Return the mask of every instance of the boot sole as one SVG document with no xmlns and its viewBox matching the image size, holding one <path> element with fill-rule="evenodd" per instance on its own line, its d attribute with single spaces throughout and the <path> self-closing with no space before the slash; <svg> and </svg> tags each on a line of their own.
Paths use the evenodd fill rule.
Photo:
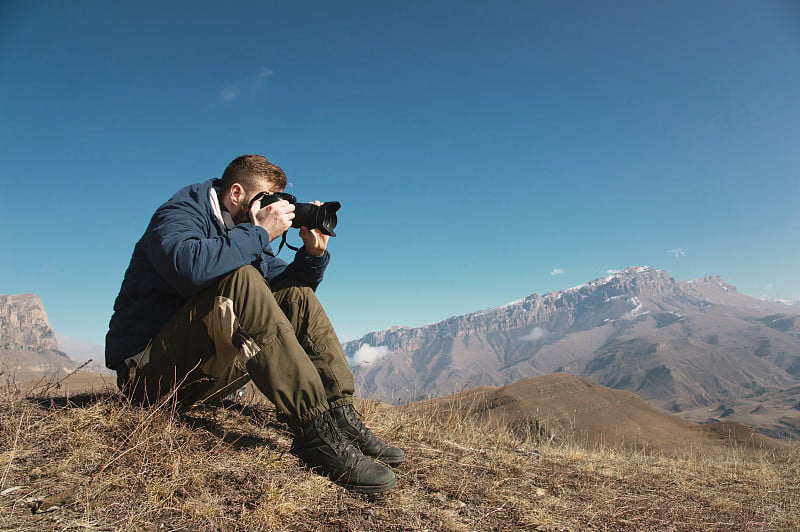
<svg viewBox="0 0 800 532">
<path fill-rule="evenodd" d="M 372 484 L 364 485 L 348 483 L 346 474 L 338 478 L 330 472 L 327 472 L 316 466 L 308 468 L 313 472 L 327 478 L 334 483 L 350 491 L 366 494 L 376 494 L 385 492 L 390 490 L 397 485 L 397 479 L 394 475 L 391 480 L 383 484 Z"/>
<path fill-rule="evenodd" d="M 393 460 L 389 460 L 383 457 L 379 456 L 375 457 L 371 457 L 376 460 L 381 462 L 391 467 L 396 467 L 401 465 L 405 462 L 405 458 L 397 460 L 397 459 Z"/>
<path fill-rule="evenodd" d="M 397 485 L 397 481 L 395 477 L 392 481 L 382 485 L 361 485 L 349 484 L 342 482 L 336 482 L 341 486 L 350 491 L 366 494 L 374 494 L 383 493 L 392 489 Z"/>
<path fill-rule="evenodd" d="M 404 455 L 400 456 L 382 455 L 380 454 L 376 455 L 364 453 L 367 457 L 392 467 L 401 465 L 406 461 L 407 457 Z"/>
</svg>

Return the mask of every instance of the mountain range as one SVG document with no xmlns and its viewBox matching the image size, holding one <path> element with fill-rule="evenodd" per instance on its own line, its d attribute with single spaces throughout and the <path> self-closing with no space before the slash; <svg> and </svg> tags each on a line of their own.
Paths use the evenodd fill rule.
<svg viewBox="0 0 800 532">
<path fill-rule="evenodd" d="M 534 294 L 498 308 L 476 312 L 418 328 L 393 327 L 344 344 L 362 395 L 393 403 L 403 403 L 443 395 L 478 386 L 501 386 L 533 377 L 553 373 L 569 373 L 613 388 L 631 391 L 660 408 L 697 422 L 740 421 L 774 437 L 800 438 L 800 308 L 745 296 L 717 275 L 679 283 L 664 271 L 646 267 L 631 267 L 572 288 L 542 295 Z"/>
</svg>

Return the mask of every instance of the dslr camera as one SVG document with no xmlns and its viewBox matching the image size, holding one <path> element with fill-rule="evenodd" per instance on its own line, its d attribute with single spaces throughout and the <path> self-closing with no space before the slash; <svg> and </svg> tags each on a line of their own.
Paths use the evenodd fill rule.
<svg viewBox="0 0 800 532">
<path fill-rule="evenodd" d="M 319 229 L 324 235 L 336 236 L 334 230 L 337 224 L 337 217 L 336 213 L 341 206 L 340 202 L 327 202 L 320 205 L 316 205 L 311 203 L 298 203 L 296 197 L 290 194 L 283 192 L 278 192 L 272 193 L 264 191 L 257 194 L 251 201 L 250 205 L 260 198 L 262 207 L 281 200 L 285 200 L 295 205 L 295 216 L 291 227 L 298 228 L 305 226 L 309 229 Z"/>
</svg>

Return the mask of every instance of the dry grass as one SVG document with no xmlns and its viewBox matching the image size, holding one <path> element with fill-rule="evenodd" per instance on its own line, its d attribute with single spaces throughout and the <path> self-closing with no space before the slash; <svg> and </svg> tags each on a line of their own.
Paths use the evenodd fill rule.
<svg viewBox="0 0 800 532">
<path fill-rule="evenodd" d="M 453 404 L 447 409 L 410 409 L 363 401 L 357 404 L 365 419 L 381 437 L 405 448 L 409 460 L 398 469 L 399 487 L 380 497 L 357 496 L 300 467 L 287 450 L 291 439 L 269 405 L 246 397 L 219 407 L 176 412 L 169 402 L 147 410 L 128 404 L 112 390 L 69 397 L 41 389 L 24 393 L 9 385 L 0 394 L 0 530 L 488 530 L 791 530 L 800 524 L 800 450 L 796 445 L 779 454 L 731 446 L 712 446 L 682 449 L 671 454 L 609 448 L 589 448 L 559 437 L 541 441 L 509 431 L 486 428 Z"/>
</svg>

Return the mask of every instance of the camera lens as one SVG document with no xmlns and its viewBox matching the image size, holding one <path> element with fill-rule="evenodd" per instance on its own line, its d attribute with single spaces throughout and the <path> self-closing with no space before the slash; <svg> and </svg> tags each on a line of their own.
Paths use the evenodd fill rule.
<svg viewBox="0 0 800 532">
<path fill-rule="evenodd" d="M 310 229 L 318 229 L 324 234 L 331 236 L 336 236 L 334 230 L 337 224 L 337 217 L 336 213 L 341 206 L 340 202 L 328 202 L 321 205 L 317 205 L 309 203 L 299 203 L 295 204 L 295 217 L 293 221 L 292 227 L 299 228 L 304 226 Z"/>
</svg>

